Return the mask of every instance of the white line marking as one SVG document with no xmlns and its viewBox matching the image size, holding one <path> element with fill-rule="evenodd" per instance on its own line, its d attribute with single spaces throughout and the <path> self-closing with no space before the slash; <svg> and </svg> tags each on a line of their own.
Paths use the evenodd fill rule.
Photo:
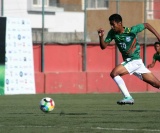
<svg viewBox="0 0 160 133">
<path fill-rule="evenodd" d="M 91 127 L 91 129 L 101 130 L 116 131 L 139 131 L 154 132 L 160 132 L 160 129 L 134 129 L 120 128 L 110 128 L 96 127 Z M 57 126 L 53 126 L 49 125 L 47 126 L 43 125 L 45 126 L 39 125 L 0 125 L 0 127 L 8 127 L 23 128 L 54 128 Z M 66 129 L 70 127 L 63 126 L 63 127 L 60 128 L 66 128 Z M 86 127 L 75 127 L 78 128 L 83 128 L 83 129 Z"/>
<path fill-rule="evenodd" d="M 92 129 L 103 130 L 108 130 L 112 131 L 110 130 L 117 131 L 140 131 L 153 132 L 160 132 L 160 129 L 134 129 L 120 128 L 108 128 L 96 127 L 92 127 Z"/>
<path fill-rule="evenodd" d="M 30 127 L 33 128 L 51 128 L 56 126 L 44 126 L 46 125 L 42 126 L 34 125 L 36 126 L 32 125 L 34 126 L 30 125 L 0 125 L 0 127 L 11 127 L 24 128 Z"/>
</svg>

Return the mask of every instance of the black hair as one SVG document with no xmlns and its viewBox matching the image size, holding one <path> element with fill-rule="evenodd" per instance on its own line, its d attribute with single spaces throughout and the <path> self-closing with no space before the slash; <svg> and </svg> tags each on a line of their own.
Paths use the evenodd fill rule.
<svg viewBox="0 0 160 133">
<path fill-rule="evenodd" d="M 159 44 L 160 46 L 160 42 L 155 42 L 154 45 Z"/>
<path fill-rule="evenodd" d="M 121 22 L 122 22 L 122 18 L 121 15 L 117 14 L 112 14 L 109 18 L 110 23 L 112 21 L 118 22 L 116 23 Z"/>
<path fill-rule="evenodd" d="M 160 46 L 160 42 L 155 42 L 154 45 L 155 51 L 156 49 L 156 44 L 159 44 Z"/>
</svg>

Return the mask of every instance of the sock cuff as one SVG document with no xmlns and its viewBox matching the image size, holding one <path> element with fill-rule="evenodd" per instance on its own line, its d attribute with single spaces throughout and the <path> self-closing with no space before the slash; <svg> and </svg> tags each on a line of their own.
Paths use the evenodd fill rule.
<svg viewBox="0 0 160 133">
<path fill-rule="evenodd" d="M 118 75 L 113 78 L 116 82 L 117 81 L 122 80 L 122 78 Z"/>
</svg>

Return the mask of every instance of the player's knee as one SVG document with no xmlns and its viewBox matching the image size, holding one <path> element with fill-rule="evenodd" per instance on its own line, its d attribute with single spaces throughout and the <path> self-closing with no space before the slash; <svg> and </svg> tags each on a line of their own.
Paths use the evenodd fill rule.
<svg viewBox="0 0 160 133">
<path fill-rule="evenodd" d="M 112 72 L 111 74 L 110 72 L 110 77 L 113 78 Z"/>
<path fill-rule="evenodd" d="M 160 82 L 153 82 L 151 85 L 156 88 L 160 88 Z"/>
<path fill-rule="evenodd" d="M 160 88 L 160 86 L 155 84 L 151 85 L 156 88 Z"/>
<path fill-rule="evenodd" d="M 112 71 L 110 74 L 111 78 L 113 78 L 117 76 L 117 74 L 116 73 Z"/>
<path fill-rule="evenodd" d="M 160 88 L 160 83 L 156 84 L 155 85 L 156 88 Z"/>
</svg>

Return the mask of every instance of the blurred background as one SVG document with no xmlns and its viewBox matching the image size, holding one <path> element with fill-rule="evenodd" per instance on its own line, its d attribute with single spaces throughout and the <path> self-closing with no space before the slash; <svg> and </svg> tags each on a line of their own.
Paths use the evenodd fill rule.
<svg viewBox="0 0 160 133">
<path fill-rule="evenodd" d="M 112 85 L 109 81 L 109 84 L 106 83 L 109 76 L 110 71 L 118 64 L 122 61 L 121 55 L 115 46 L 113 41 L 103 52 L 99 47 L 99 39 L 97 33 L 97 29 L 101 27 L 105 30 L 105 35 L 110 29 L 110 25 L 108 19 L 109 16 L 114 13 L 119 13 L 123 19 L 123 25 L 129 27 L 141 23 L 149 23 L 160 33 L 160 0 L 0 0 L 0 5 L 1 9 L 0 11 L 1 17 L 22 17 L 30 19 L 32 30 L 33 51 L 34 57 L 34 67 L 36 83 L 36 87 L 39 93 L 44 92 L 48 93 L 61 92 L 69 92 L 74 93 L 78 92 L 82 93 L 89 92 L 118 92 L 117 86 Z M 158 40 L 149 31 L 145 30 L 138 35 L 138 38 L 141 45 L 141 56 L 146 66 L 147 65 L 152 62 L 152 58 L 155 51 L 154 50 L 153 43 Z M 137 91 L 139 87 L 145 89 L 141 91 L 149 90 L 145 83 L 141 86 L 141 81 L 136 89 L 132 91 Z M 153 69 L 153 71 L 159 71 L 159 63 Z M 129 80 L 129 85 L 132 79 L 126 78 Z M 116 89 L 110 90 L 111 87 Z"/>
<path fill-rule="evenodd" d="M 108 17 L 114 13 L 118 13 L 122 15 L 124 21 L 122 22 L 127 26 L 131 26 L 140 23 L 148 22 L 155 26 L 159 32 L 160 4 L 160 0 L 73 0 L 22 0 L 24 1 L 18 0 L 1 0 L 1 16 L 25 17 L 30 19 L 32 23 L 33 41 L 34 43 L 38 43 L 42 41 L 41 39 L 42 29 L 43 27 L 44 37 L 44 42 L 51 43 L 55 42 L 62 43 L 67 43 L 84 42 L 85 38 L 87 42 L 98 42 L 97 33 L 97 28 L 102 27 L 107 31 L 110 29 L 110 25 L 108 23 Z M 151 42 L 154 37 L 150 34 L 146 32 L 147 43 Z M 142 37 L 142 43 L 144 37 Z"/>
</svg>

